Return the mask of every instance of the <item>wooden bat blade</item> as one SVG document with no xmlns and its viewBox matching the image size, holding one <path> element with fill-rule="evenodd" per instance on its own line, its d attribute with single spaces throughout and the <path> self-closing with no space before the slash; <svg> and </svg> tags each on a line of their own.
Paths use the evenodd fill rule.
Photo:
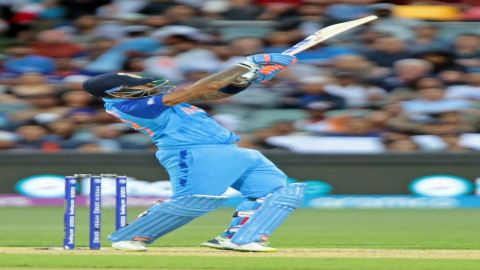
<svg viewBox="0 0 480 270">
<path fill-rule="evenodd" d="M 282 53 L 285 54 L 294 55 L 326 40 L 339 34 L 374 20 L 378 19 L 378 17 L 374 15 L 354 20 L 336 24 L 327 27 L 320 30 L 309 36 L 303 40 L 287 50 Z"/>
</svg>

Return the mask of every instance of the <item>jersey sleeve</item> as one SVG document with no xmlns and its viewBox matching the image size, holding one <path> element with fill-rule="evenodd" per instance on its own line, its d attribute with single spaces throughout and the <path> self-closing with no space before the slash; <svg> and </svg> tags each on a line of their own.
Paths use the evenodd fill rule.
<svg viewBox="0 0 480 270">
<path fill-rule="evenodd" d="M 163 104 L 163 95 L 157 95 L 153 96 L 142 98 L 128 100 L 114 105 L 115 108 L 124 113 L 137 117 L 151 119 L 158 117 L 161 113 L 171 107 Z"/>
</svg>

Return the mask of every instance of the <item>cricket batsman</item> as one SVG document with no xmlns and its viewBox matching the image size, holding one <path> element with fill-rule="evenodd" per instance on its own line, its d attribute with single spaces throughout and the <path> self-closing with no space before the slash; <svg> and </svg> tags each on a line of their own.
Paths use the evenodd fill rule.
<svg viewBox="0 0 480 270">
<path fill-rule="evenodd" d="M 132 251 L 145 251 L 147 245 L 160 237 L 221 206 L 228 199 L 223 195 L 229 186 L 239 191 L 245 199 L 235 210 L 232 221 L 222 234 L 202 244 L 202 246 L 235 251 L 276 251 L 268 245 L 267 240 L 274 231 L 287 217 L 292 211 L 301 205 L 305 188 L 304 183 L 287 184 L 286 175 L 258 151 L 239 147 L 235 143 L 240 139 L 237 135 L 221 126 L 201 109 L 186 103 L 190 101 L 221 99 L 241 92 L 251 84 L 270 80 L 280 71 L 294 64 L 296 60 L 295 56 L 273 53 L 248 56 L 246 60 L 226 70 L 206 77 L 187 87 L 177 89 L 167 80 L 141 77 L 137 75 L 122 73 L 111 73 L 95 76 L 84 82 L 84 89 L 93 96 L 103 98 L 107 112 L 117 117 L 133 128 L 150 136 L 153 142 L 159 148 L 155 156 L 166 169 L 169 175 L 173 192 L 172 198 L 150 208 L 131 224 L 112 233 L 109 237 L 116 249 Z"/>
</svg>

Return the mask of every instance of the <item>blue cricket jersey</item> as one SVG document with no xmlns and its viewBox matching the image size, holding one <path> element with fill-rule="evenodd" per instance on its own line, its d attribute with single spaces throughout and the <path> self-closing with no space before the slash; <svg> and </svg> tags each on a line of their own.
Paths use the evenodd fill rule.
<svg viewBox="0 0 480 270">
<path fill-rule="evenodd" d="M 163 104 L 162 100 L 163 94 L 149 97 L 133 99 L 116 99 L 104 98 L 105 106 L 107 112 L 117 117 L 133 128 L 150 136 L 155 145 L 160 149 L 165 148 L 179 147 L 197 145 L 226 144 L 232 144 L 241 139 L 236 134 L 226 129 L 209 116 L 206 112 L 199 108 L 189 104 L 183 103 L 173 106 L 168 106 Z"/>
</svg>

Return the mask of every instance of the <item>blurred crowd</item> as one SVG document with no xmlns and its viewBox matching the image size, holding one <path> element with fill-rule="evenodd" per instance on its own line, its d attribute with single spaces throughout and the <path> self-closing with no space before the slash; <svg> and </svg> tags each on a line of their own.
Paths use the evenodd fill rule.
<svg viewBox="0 0 480 270">
<path fill-rule="evenodd" d="M 321 28 L 336 23 L 376 14 L 380 19 L 298 55 L 299 63 L 267 83 L 253 85 L 245 91 L 229 99 L 212 102 L 196 104 L 206 110 L 220 123 L 242 135 L 241 145 L 261 149 L 284 149 L 301 153 L 362 153 L 428 151 L 468 152 L 480 150 L 480 1 L 390 1 L 386 3 L 373 0 L 175 0 L 0 0 L 0 150 L 56 152 L 62 150 L 75 150 L 87 152 L 109 152 L 123 150 L 154 150 L 149 138 L 128 128 L 103 111 L 102 102 L 90 96 L 81 89 L 82 82 L 93 75 L 120 71 L 165 78 L 181 87 L 244 60 L 244 56 L 264 52 L 281 52 Z"/>
</svg>

